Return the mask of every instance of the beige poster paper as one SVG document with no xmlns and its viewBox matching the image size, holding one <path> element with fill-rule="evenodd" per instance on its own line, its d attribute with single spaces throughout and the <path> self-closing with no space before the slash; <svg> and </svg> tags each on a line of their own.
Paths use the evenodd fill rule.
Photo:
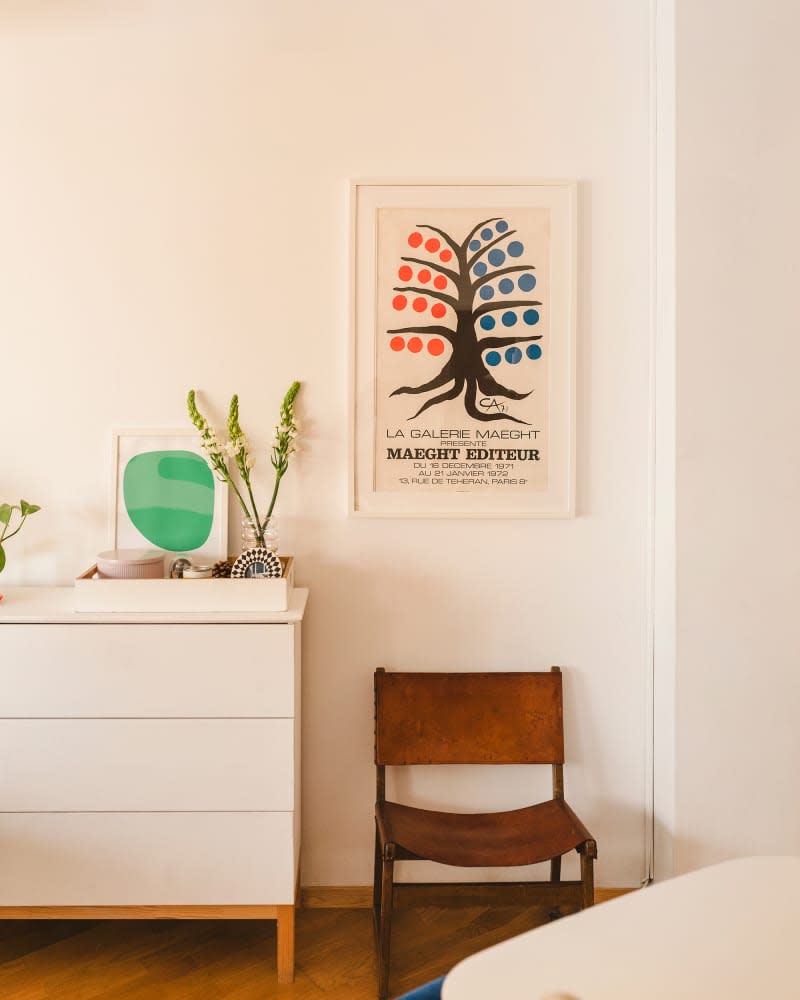
<svg viewBox="0 0 800 1000">
<path fill-rule="evenodd" d="M 420 209 L 391 207 L 377 210 L 376 418 L 374 448 L 375 490 L 398 493 L 467 493 L 544 492 L 548 487 L 548 393 L 550 209 L 545 207 L 507 208 L 494 212 L 479 208 Z"/>
</svg>

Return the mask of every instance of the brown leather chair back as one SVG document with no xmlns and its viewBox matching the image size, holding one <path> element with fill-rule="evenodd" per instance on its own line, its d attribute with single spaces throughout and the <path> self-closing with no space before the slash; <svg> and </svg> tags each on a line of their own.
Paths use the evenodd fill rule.
<svg viewBox="0 0 800 1000">
<path fill-rule="evenodd" d="M 564 764 L 562 676 L 555 667 L 551 672 L 453 673 L 387 672 L 379 668 L 375 673 L 375 763 L 379 765 L 454 764 Z"/>
</svg>

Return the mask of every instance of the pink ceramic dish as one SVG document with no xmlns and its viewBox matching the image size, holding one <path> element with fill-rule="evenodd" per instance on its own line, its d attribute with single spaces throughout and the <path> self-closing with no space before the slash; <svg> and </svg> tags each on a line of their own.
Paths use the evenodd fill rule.
<svg viewBox="0 0 800 1000">
<path fill-rule="evenodd" d="M 165 574 L 165 553 L 157 550 L 117 549 L 100 553 L 97 557 L 97 576 L 102 579 L 162 579 Z"/>
</svg>

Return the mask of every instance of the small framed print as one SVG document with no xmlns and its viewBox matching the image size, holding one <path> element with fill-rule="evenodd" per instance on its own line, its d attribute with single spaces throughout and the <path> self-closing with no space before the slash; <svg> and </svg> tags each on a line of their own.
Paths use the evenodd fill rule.
<svg viewBox="0 0 800 1000">
<path fill-rule="evenodd" d="M 191 431 L 162 429 L 117 430 L 112 431 L 112 453 L 110 541 L 112 548 L 156 548 L 179 553 L 209 562 L 227 558 L 227 530 L 228 487 L 215 478 L 200 446 L 197 434 Z"/>
<path fill-rule="evenodd" d="M 577 185 L 573 181 L 440 183 L 355 182 L 352 187 L 353 322 L 351 512 L 365 516 L 571 517 L 574 513 L 574 408 Z"/>
</svg>

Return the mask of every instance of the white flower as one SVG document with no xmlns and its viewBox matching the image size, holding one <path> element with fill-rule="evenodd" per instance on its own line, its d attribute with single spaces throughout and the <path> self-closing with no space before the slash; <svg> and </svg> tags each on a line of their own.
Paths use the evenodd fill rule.
<svg viewBox="0 0 800 1000">
<path fill-rule="evenodd" d="M 248 471 L 253 469 L 256 463 L 255 457 L 249 454 L 248 454 L 245 460 L 245 465 Z"/>
</svg>

